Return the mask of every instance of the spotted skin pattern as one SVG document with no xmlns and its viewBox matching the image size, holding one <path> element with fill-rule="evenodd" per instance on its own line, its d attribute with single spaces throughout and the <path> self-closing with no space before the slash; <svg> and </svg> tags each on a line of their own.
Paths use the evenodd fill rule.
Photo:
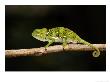
<svg viewBox="0 0 110 82">
<path fill-rule="evenodd" d="M 67 28 L 61 27 L 55 27 L 57 28 L 48 29 L 44 28 L 40 29 L 36 29 L 32 32 L 32 36 L 37 39 L 41 41 L 45 41 L 43 42 L 48 41 L 48 44 L 44 47 L 46 48 L 54 42 L 57 42 L 64 43 L 62 44 L 64 48 L 67 44 L 68 43 L 72 42 L 73 43 L 81 43 L 89 46 L 93 48 L 94 50 L 93 55 L 92 53 L 93 57 L 99 57 L 100 53 L 99 49 L 94 46 L 88 42 L 80 38 L 76 33 L 71 30 Z"/>
</svg>

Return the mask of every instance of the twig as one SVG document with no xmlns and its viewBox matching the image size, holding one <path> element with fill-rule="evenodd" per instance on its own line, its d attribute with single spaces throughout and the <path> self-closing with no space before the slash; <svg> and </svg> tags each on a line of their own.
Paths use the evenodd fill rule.
<svg viewBox="0 0 110 82">
<path fill-rule="evenodd" d="M 62 45 L 59 45 L 51 46 L 46 49 L 43 47 L 37 48 L 25 49 L 11 50 L 5 50 L 5 55 L 6 57 L 10 57 L 25 56 L 41 56 L 47 54 L 48 56 L 48 53 L 59 52 L 64 51 L 62 50 L 67 51 L 91 51 L 95 50 L 90 47 L 86 45 L 78 44 L 68 44 L 68 47 L 64 48 L 63 49 Z M 99 48 L 100 51 L 105 51 L 106 49 L 106 44 L 92 44 L 95 46 L 98 48 Z"/>
</svg>

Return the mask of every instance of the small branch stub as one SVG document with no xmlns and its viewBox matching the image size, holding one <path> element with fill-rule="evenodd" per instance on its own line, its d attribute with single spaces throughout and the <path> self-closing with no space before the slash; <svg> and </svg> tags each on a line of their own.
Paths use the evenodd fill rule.
<svg viewBox="0 0 110 82">
<path fill-rule="evenodd" d="M 41 56 L 45 54 L 49 55 L 47 54 L 49 53 L 60 52 L 64 50 L 67 51 L 93 51 L 95 50 L 90 47 L 86 45 L 80 44 L 67 44 L 69 45 L 65 48 L 64 49 L 62 45 L 59 45 L 51 46 L 46 49 L 43 47 L 38 48 L 24 49 L 10 50 L 5 50 L 5 56 L 7 57 L 11 57 L 26 56 Z M 95 47 L 99 48 L 100 51 L 105 51 L 106 49 L 106 44 L 93 44 Z"/>
</svg>

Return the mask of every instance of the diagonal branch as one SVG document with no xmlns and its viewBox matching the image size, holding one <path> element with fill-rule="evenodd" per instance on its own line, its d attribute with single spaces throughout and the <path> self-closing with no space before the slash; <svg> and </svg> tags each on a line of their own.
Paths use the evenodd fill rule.
<svg viewBox="0 0 110 82">
<path fill-rule="evenodd" d="M 48 56 L 48 53 L 58 52 L 65 51 L 91 51 L 95 50 L 90 47 L 86 45 L 80 44 L 68 44 L 68 48 L 67 46 L 65 49 L 61 46 L 63 45 L 59 45 L 51 46 L 46 49 L 43 47 L 37 48 L 25 49 L 11 50 L 5 50 L 5 55 L 6 57 L 10 57 L 25 56 L 41 56 L 47 54 Z M 106 44 L 93 44 L 95 47 L 99 48 L 100 51 L 105 51 L 106 49 Z"/>
</svg>

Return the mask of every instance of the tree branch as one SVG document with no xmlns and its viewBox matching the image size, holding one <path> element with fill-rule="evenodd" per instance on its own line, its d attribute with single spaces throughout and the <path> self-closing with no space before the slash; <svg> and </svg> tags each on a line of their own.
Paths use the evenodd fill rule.
<svg viewBox="0 0 110 82">
<path fill-rule="evenodd" d="M 68 47 L 64 48 L 62 47 L 64 46 L 60 45 L 51 46 L 46 49 L 43 47 L 37 48 L 25 49 L 11 50 L 5 50 L 5 55 L 6 57 L 10 57 L 25 56 L 41 56 L 47 54 L 48 56 L 48 53 L 58 52 L 65 51 L 91 51 L 95 50 L 90 47 L 86 45 L 80 44 L 68 44 Z M 105 51 L 106 49 L 106 44 L 93 44 L 95 47 L 99 48 L 100 51 Z"/>
</svg>

